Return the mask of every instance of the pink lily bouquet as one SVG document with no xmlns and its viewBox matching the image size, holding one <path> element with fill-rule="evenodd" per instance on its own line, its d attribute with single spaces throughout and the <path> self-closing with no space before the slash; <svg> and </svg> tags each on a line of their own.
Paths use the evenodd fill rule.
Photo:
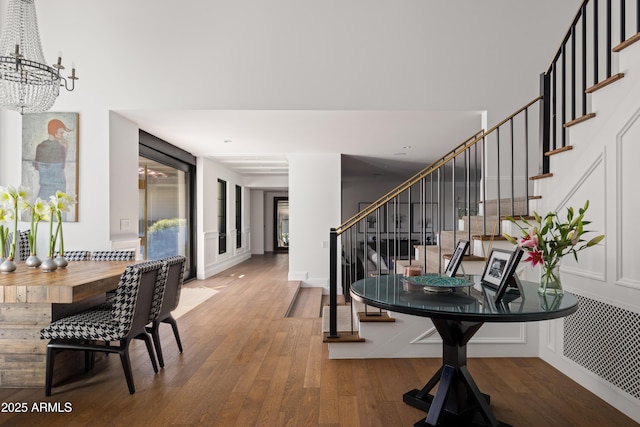
<svg viewBox="0 0 640 427">
<path fill-rule="evenodd" d="M 521 226 L 514 217 L 505 218 L 515 224 L 521 231 L 523 237 L 517 238 L 506 233 L 502 235 L 510 242 L 525 251 L 527 255 L 524 262 L 530 262 L 533 268 L 539 263 L 542 267 L 541 286 L 539 293 L 563 294 L 558 272 L 560 262 L 563 256 L 572 253 L 576 261 L 578 260 L 578 252 L 597 244 L 604 239 L 605 235 L 599 235 L 587 241 L 581 238 L 586 233 L 591 232 L 583 228 L 591 222 L 583 219 L 589 205 L 588 199 L 583 208 L 579 208 L 577 216 L 573 207 L 567 208 L 566 222 L 562 222 L 556 212 L 549 212 L 543 217 L 534 211 L 535 222 L 530 222 L 520 216 L 519 221 L 525 224 Z"/>
</svg>

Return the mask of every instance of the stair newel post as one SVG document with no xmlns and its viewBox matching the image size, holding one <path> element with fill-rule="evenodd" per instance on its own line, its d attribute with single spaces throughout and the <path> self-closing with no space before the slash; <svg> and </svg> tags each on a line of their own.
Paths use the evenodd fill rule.
<svg viewBox="0 0 640 427">
<path fill-rule="evenodd" d="M 329 243 L 330 255 L 329 288 L 330 293 L 329 304 L 329 333 L 327 337 L 335 339 L 340 337 L 337 332 L 337 233 L 335 228 L 330 228 L 330 235 Z"/>
<path fill-rule="evenodd" d="M 540 162 L 539 165 L 539 174 L 544 174 L 549 173 L 550 169 L 548 156 L 545 156 L 545 153 L 551 150 L 550 143 L 550 133 L 551 129 L 550 124 L 550 109 L 551 105 L 550 82 L 550 73 L 542 73 L 540 76 L 540 87 L 542 102 L 540 110 L 539 131 L 540 144 L 539 155 Z"/>
</svg>

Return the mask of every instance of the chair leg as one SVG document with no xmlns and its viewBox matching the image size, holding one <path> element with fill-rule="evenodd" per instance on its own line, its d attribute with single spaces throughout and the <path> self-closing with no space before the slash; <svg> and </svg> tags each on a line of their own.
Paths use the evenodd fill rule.
<svg viewBox="0 0 640 427">
<path fill-rule="evenodd" d="M 161 347 L 159 331 L 159 326 L 160 322 L 156 320 L 152 324 L 152 326 L 146 329 L 151 335 L 155 349 L 158 360 L 159 366 L 164 369 L 164 362 L 163 355 Z"/>
<path fill-rule="evenodd" d="M 127 341 L 121 343 L 121 349 L 119 353 L 122 365 L 125 375 L 128 387 L 130 394 L 135 394 L 135 389 L 131 366 L 128 351 L 129 340 L 125 340 Z"/>
<path fill-rule="evenodd" d="M 85 359 L 85 372 L 87 372 L 93 369 L 95 365 L 95 352 L 90 350 L 86 350 L 84 351 Z"/>
<path fill-rule="evenodd" d="M 91 370 L 92 368 L 91 357 L 92 359 L 92 352 L 88 350 L 85 350 L 84 352 L 84 356 L 85 372 L 87 372 Z"/>
<path fill-rule="evenodd" d="M 54 367 L 54 362 L 56 350 L 48 345 L 46 353 L 46 366 L 45 371 L 46 369 L 45 380 L 45 396 L 51 396 L 52 386 L 53 373 Z"/>
<path fill-rule="evenodd" d="M 155 354 L 153 348 L 152 342 L 151 341 L 151 337 L 146 333 L 142 333 L 136 336 L 137 339 L 141 339 L 145 342 L 152 365 L 155 373 L 158 373 L 158 366 L 156 362 Z"/>
<path fill-rule="evenodd" d="M 171 314 L 169 314 L 169 316 L 162 321 L 171 325 L 177 344 L 180 352 L 183 353 L 183 349 L 180 337 L 176 320 L 173 318 Z"/>
</svg>

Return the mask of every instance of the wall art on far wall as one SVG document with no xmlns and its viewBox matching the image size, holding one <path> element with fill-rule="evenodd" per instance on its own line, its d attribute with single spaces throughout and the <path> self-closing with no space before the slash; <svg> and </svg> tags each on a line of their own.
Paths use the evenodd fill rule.
<svg viewBox="0 0 640 427">
<path fill-rule="evenodd" d="M 32 189 L 35 196 L 48 202 L 50 196 L 59 190 L 71 196 L 77 196 L 79 183 L 79 114 L 64 112 L 48 112 L 44 113 L 25 114 L 22 117 L 22 185 Z M 78 221 L 78 204 L 76 203 L 70 212 L 63 214 L 63 221 Z"/>
<path fill-rule="evenodd" d="M 430 232 L 438 231 L 438 203 L 428 203 L 412 203 L 412 217 L 411 232 L 415 233 Z"/>
<path fill-rule="evenodd" d="M 358 231 L 361 233 L 367 232 L 368 233 L 374 233 L 378 230 L 381 232 L 385 232 L 386 215 L 385 214 L 385 206 L 382 206 L 367 216 L 365 220 L 361 221 L 358 225 Z M 366 202 L 360 202 L 358 206 L 359 211 L 366 209 L 372 203 Z"/>
<path fill-rule="evenodd" d="M 390 231 L 395 231 L 401 233 L 405 233 L 409 232 L 410 228 L 409 219 L 409 204 L 402 202 L 392 202 L 388 204 L 388 214 Z"/>
</svg>

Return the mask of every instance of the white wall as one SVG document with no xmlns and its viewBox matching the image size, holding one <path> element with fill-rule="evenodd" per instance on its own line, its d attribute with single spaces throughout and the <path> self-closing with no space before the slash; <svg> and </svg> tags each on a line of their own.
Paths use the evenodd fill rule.
<svg viewBox="0 0 640 427">
<path fill-rule="evenodd" d="M 251 235 L 250 228 L 244 230 L 246 238 L 243 238 L 243 244 L 242 248 L 236 248 L 235 219 L 235 185 L 244 186 L 243 176 L 231 171 L 219 163 L 210 159 L 198 158 L 196 175 L 197 187 L 197 279 L 203 279 L 220 272 L 250 257 L 251 253 Z M 218 186 L 218 178 L 227 182 L 227 244 L 225 253 L 219 254 L 219 239 L 217 210 Z M 251 212 L 251 197 L 245 197 L 243 210 Z"/>
<path fill-rule="evenodd" d="M 251 190 L 250 193 L 250 223 L 252 232 L 251 235 L 251 253 L 257 255 L 261 255 L 265 253 L 265 216 L 264 191 L 260 190 Z"/>
<path fill-rule="evenodd" d="M 305 286 L 321 286 L 328 289 L 329 273 L 329 230 L 340 223 L 340 181 L 341 155 L 296 154 L 288 156 L 290 173 L 289 194 L 290 224 L 289 280 L 300 280 Z"/>
<path fill-rule="evenodd" d="M 615 65 L 626 75 L 623 79 L 594 93 L 591 100 L 596 117 L 581 124 L 570 128 L 569 141 L 574 148 L 565 154 L 553 156 L 550 161 L 553 178 L 537 182 L 536 192 L 544 197 L 535 205 L 535 210 L 542 213 L 553 210 L 565 215 L 568 205 L 579 209 L 587 199 L 591 202 L 585 218 L 591 222 L 587 229 L 607 236 L 600 245 L 579 253 L 579 263 L 566 256 L 561 263 L 561 279 L 566 289 L 597 303 L 598 310 L 583 307 L 589 320 L 580 343 L 593 349 L 587 354 L 610 356 L 601 360 L 605 366 L 592 371 L 564 356 L 564 320 L 546 322 L 541 329 L 541 357 L 614 406 L 640 422 L 640 400 L 601 377 L 608 367 L 623 375 L 624 382 L 637 391 L 640 374 L 637 361 L 638 333 L 633 321 L 623 321 L 623 314 L 637 317 L 640 312 L 640 267 L 638 261 L 638 242 L 640 238 L 637 216 L 640 206 L 637 188 L 637 160 L 640 156 L 640 100 L 637 95 L 640 91 L 640 44 L 637 43 L 614 56 Z M 627 349 L 632 349 L 630 355 L 625 354 Z M 615 342 L 605 342 L 613 337 Z M 596 233 L 584 237 L 594 237 Z"/>
<path fill-rule="evenodd" d="M 138 171 L 138 144 L 133 142 L 139 141 L 139 127 L 116 113 L 110 112 L 109 117 L 109 183 L 109 200 L 108 204 L 109 212 L 108 218 L 110 225 L 109 234 L 104 236 L 111 239 L 111 244 L 104 249 L 124 249 L 132 247 L 139 253 L 139 191 L 129 191 L 133 188 L 137 189 L 139 180 Z M 83 205 L 86 200 L 81 200 Z M 88 192 L 82 192 L 83 196 Z M 88 195 L 93 196 L 89 191 Z M 104 228 L 101 232 L 105 232 Z"/>
</svg>

